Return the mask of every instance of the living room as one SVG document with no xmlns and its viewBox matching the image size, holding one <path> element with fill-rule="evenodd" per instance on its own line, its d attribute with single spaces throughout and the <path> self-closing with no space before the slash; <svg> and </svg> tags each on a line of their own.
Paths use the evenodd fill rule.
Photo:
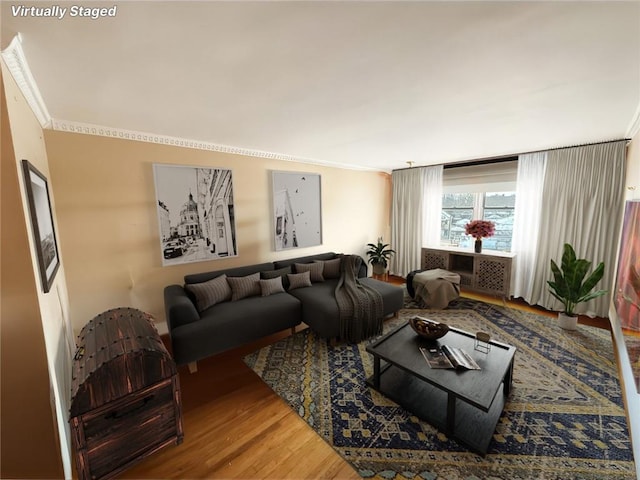
<svg viewBox="0 0 640 480">
<path fill-rule="evenodd" d="M 322 245 L 303 249 L 307 255 L 329 251 L 364 254 L 365 245 L 381 236 L 391 238 L 392 181 L 388 168 L 343 167 L 326 163 L 308 163 L 258 151 L 263 148 L 229 147 L 204 140 L 195 146 L 178 132 L 162 135 L 154 131 L 143 133 L 131 125 L 92 126 L 70 117 L 53 118 L 50 126 L 44 128 L 9 69 L 3 61 L 2 154 L 2 252 L 3 308 L 2 349 L 2 420 L 3 470 L 7 456 L 25 477 L 66 476 L 70 466 L 69 433 L 64 405 L 69 403 L 69 392 L 55 386 L 66 384 L 77 330 L 97 314 L 115 306 L 129 305 L 153 314 L 162 330 L 164 312 L 162 289 L 172 283 L 179 283 L 188 274 L 292 257 L 290 251 L 274 251 L 272 241 L 270 177 L 272 171 L 295 171 L 319 174 L 322 179 Z M 232 168 L 239 256 L 203 263 L 187 263 L 166 268 L 161 265 L 153 168 L 154 164 Z M 19 163 L 26 158 L 49 180 L 60 253 L 60 266 L 50 292 L 42 293 L 31 245 L 28 211 L 14 207 L 25 204 Z M 636 130 L 627 149 L 627 186 L 639 185 L 640 141 Z M 470 160 L 487 157 L 478 146 L 470 153 L 460 153 L 460 159 Z M 591 137 L 575 143 L 573 139 L 544 145 L 546 149 L 578 143 L 590 143 Z M 505 146 L 499 153 L 517 155 L 534 149 Z M 6 5 L 3 1 L 3 52 L 7 48 L 5 22 Z M 625 192 L 627 199 L 638 199 L 638 189 Z M 35 452 L 42 456 L 42 463 L 29 462 Z M 394 169 L 407 167 L 404 159 Z M 631 121 L 631 117 L 622 119 L 626 127 Z M 38 84 L 45 82 L 33 72 Z M 24 40 L 27 44 L 32 38 L 25 33 Z M 28 416 L 15 414 L 28 411 Z"/>
</svg>

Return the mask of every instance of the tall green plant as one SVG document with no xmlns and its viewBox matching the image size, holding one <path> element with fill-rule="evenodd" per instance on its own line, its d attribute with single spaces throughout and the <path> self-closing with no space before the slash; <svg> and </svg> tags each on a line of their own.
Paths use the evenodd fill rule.
<svg viewBox="0 0 640 480">
<path fill-rule="evenodd" d="M 577 304 L 584 302 L 603 295 L 608 292 L 605 290 L 599 290 L 591 292 L 595 286 L 602 278 L 604 274 L 604 263 L 600 262 L 594 271 L 585 279 L 587 273 L 591 266 L 591 263 L 585 259 L 578 259 L 572 246 L 568 243 L 564 245 L 563 254 L 561 261 L 561 268 L 551 259 L 551 269 L 554 276 L 554 281 L 547 281 L 549 287 L 549 292 L 556 298 L 562 302 L 565 315 L 574 316 L 574 309 Z"/>
<path fill-rule="evenodd" d="M 381 265 L 386 268 L 391 257 L 395 252 L 395 251 L 389 248 L 389 244 L 382 244 L 382 236 L 378 240 L 377 244 L 370 243 L 366 246 L 370 248 L 366 253 L 369 257 L 368 263 L 370 263 L 373 265 Z"/>
</svg>

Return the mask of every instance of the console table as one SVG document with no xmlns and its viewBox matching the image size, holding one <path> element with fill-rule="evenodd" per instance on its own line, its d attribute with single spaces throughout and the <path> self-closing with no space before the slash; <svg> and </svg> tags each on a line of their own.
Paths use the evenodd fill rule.
<svg viewBox="0 0 640 480">
<path fill-rule="evenodd" d="M 449 247 L 445 248 L 422 248 L 421 269 L 426 270 L 440 268 L 459 274 L 461 286 L 473 291 L 499 296 L 505 299 L 510 297 L 510 286 L 512 262 L 516 254 L 505 252 L 487 250 L 481 253 L 476 253 L 470 250 L 456 247 Z"/>
</svg>

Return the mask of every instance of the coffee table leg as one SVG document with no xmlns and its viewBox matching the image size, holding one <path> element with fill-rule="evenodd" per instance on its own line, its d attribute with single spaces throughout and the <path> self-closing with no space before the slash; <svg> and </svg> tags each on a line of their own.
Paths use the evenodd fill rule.
<svg viewBox="0 0 640 480">
<path fill-rule="evenodd" d="M 515 356 L 515 354 L 510 363 L 510 365 L 506 373 L 503 381 L 504 385 L 503 390 L 505 398 L 507 396 L 508 396 L 511 390 L 513 378 L 513 373 Z"/>
<path fill-rule="evenodd" d="M 374 356 L 374 371 L 373 378 L 374 388 L 375 388 L 379 390 L 380 386 L 380 357 L 376 356 Z"/>
<path fill-rule="evenodd" d="M 456 396 L 449 392 L 447 403 L 447 417 L 446 422 L 447 434 L 453 434 L 455 425 L 455 416 Z"/>
</svg>

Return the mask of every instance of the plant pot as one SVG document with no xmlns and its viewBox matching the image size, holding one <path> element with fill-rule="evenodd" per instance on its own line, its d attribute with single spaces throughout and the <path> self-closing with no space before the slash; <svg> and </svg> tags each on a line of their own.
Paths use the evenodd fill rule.
<svg viewBox="0 0 640 480">
<path fill-rule="evenodd" d="M 386 267 L 382 264 L 373 264 L 373 274 L 379 275 L 383 275 L 385 273 Z"/>
<path fill-rule="evenodd" d="M 576 330 L 578 322 L 578 315 L 571 316 L 567 315 L 561 311 L 558 315 L 558 322 L 560 327 L 566 330 Z"/>
</svg>

